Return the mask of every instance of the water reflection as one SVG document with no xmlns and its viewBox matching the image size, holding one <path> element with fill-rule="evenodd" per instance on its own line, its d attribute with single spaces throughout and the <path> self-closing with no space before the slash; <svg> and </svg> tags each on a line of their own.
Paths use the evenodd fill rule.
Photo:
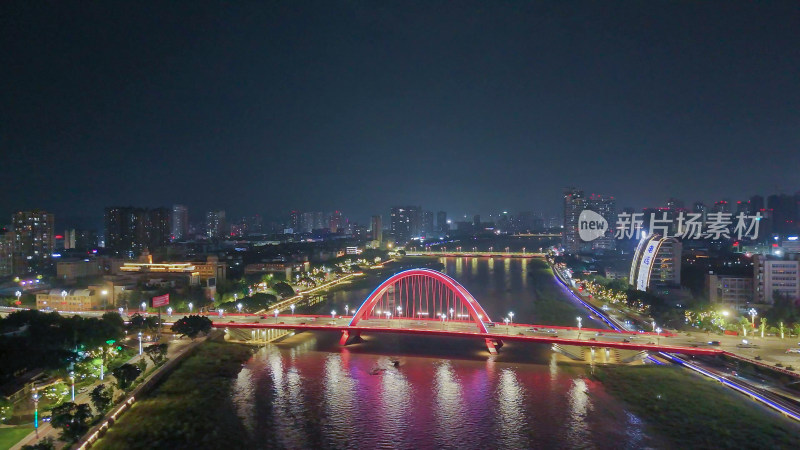
<svg viewBox="0 0 800 450">
<path fill-rule="evenodd" d="M 462 426 L 467 422 L 460 384 L 452 367 L 450 361 L 440 361 L 435 370 L 434 393 L 436 401 L 434 408 L 436 423 L 436 441 L 438 446 L 454 445 L 463 435 Z"/>
<path fill-rule="evenodd" d="M 518 381 L 516 372 L 508 368 L 501 372 L 499 384 L 499 391 L 497 396 L 498 402 L 498 414 L 499 430 L 502 444 L 502 447 L 510 448 L 521 445 L 528 448 L 527 437 L 523 429 L 526 425 L 526 420 L 524 406 L 524 399 L 525 393 Z"/>
<path fill-rule="evenodd" d="M 555 366 L 549 351 L 513 346 L 505 346 L 500 356 L 489 358 L 468 348 L 470 341 L 443 340 L 441 348 L 416 355 L 414 351 L 424 339 L 396 337 L 390 346 L 378 339 L 343 349 L 336 344 L 338 337 L 335 333 L 304 333 L 264 347 L 246 364 L 231 393 L 254 441 L 259 448 L 534 448 L 585 447 L 593 442 L 599 447 L 622 446 L 632 448 L 652 446 L 643 424 L 603 391 L 601 385 L 583 380 L 581 370 Z"/>
</svg>

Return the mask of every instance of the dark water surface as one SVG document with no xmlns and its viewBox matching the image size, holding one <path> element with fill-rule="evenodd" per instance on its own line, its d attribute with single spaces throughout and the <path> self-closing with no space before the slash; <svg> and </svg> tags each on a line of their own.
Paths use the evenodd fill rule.
<svg viewBox="0 0 800 450">
<path fill-rule="evenodd" d="M 548 346 L 517 343 L 505 345 L 498 356 L 489 356 L 481 341 L 395 335 L 365 336 L 365 343 L 340 348 L 336 333 L 303 333 L 260 349 L 240 372 L 232 396 L 255 445 L 264 448 L 460 448 L 642 448 L 662 446 L 646 434 L 643 424 L 597 383 L 585 377 L 587 367 L 558 364 Z M 569 321 L 582 312 L 562 291 L 563 297 L 547 300 L 561 290 L 551 278 L 527 274 L 542 269 L 541 262 L 522 260 L 444 259 L 445 271 L 466 286 L 496 321 L 513 309 L 516 319 L 537 323 L 537 316 L 553 319 L 564 313 Z M 329 303 L 314 307 L 327 309 L 358 305 L 381 280 L 376 283 L 330 294 Z M 566 310 L 553 312 L 536 304 L 553 300 Z"/>
</svg>

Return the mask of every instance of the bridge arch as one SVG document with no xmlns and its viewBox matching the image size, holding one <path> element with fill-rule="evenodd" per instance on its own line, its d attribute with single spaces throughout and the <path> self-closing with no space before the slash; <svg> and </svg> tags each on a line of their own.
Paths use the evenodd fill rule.
<svg viewBox="0 0 800 450">
<path fill-rule="evenodd" d="M 371 317 L 383 318 L 383 314 L 389 313 L 394 317 L 437 320 L 444 313 L 449 320 L 473 321 L 481 333 L 489 334 L 485 322 L 491 322 L 490 317 L 470 293 L 454 279 L 440 272 L 429 269 L 410 269 L 396 274 L 384 281 L 372 292 L 355 312 L 348 326 L 355 326 L 360 321 Z"/>
</svg>

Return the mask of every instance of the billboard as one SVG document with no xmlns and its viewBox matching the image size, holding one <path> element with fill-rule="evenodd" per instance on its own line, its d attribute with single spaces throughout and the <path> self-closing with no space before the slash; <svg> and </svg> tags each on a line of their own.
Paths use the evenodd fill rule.
<svg viewBox="0 0 800 450">
<path fill-rule="evenodd" d="M 154 308 L 165 306 L 169 304 L 169 294 L 164 294 L 164 295 L 153 297 L 151 302 L 151 306 Z"/>
</svg>

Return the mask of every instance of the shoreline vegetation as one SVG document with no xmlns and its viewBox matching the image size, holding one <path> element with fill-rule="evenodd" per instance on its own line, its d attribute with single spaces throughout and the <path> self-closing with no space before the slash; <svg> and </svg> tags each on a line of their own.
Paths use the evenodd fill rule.
<svg viewBox="0 0 800 450">
<path fill-rule="evenodd" d="M 229 343 L 207 342 L 199 346 L 194 353 L 187 359 L 159 386 L 147 397 L 136 402 L 133 407 L 92 447 L 98 449 L 118 449 L 187 448 L 200 449 L 224 448 L 232 445 L 242 448 L 249 448 L 248 435 L 230 397 L 230 388 L 245 361 L 251 357 L 253 350 L 249 346 Z"/>
<path fill-rule="evenodd" d="M 774 412 L 766 411 L 759 405 L 749 404 L 746 398 L 710 380 L 702 379 L 677 367 L 649 366 L 608 366 L 595 368 L 591 377 L 601 382 L 609 393 L 624 402 L 656 432 L 679 448 L 796 448 L 800 439 L 800 427 Z"/>
</svg>

